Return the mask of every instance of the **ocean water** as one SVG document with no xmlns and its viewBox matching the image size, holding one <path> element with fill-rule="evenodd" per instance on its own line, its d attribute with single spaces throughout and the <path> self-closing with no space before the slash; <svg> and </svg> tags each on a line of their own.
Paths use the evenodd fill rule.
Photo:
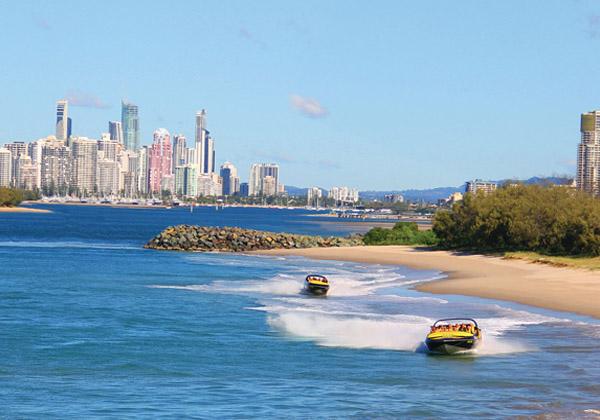
<svg viewBox="0 0 600 420">
<path fill-rule="evenodd" d="M 456 296 L 434 296 L 413 291 L 410 285 L 444 276 L 438 271 L 418 271 L 400 267 L 306 260 L 302 258 L 166 252 L 141 249 L 144 242 L 166 226 L 174 224 L 233 225 L 270 230 L 345 235 L 355 226 L 302 215 L 302 211 L 255 209 L 200 209 L 191 214 L 182 209 L 119 209 L 51 205 L 52 214 L 0 214 L 0 418 L 182 417 L 207 418 L 289 417 L 294 418 L 432 418 L 485 417 L 598 418 L 600 414 L 600 324 L 592 319 L 501 302 Z M 455 357 L 433 356 L 423 350 L 422 341 L 432 320 L 454 316 L 476 317 L 484 330 L 484 343 L 476 353 Z M 310 272 L 324 273 L 333 283 L 327 298 L 313 298 L 299 294 L 304 276 Z"/>
</svg>

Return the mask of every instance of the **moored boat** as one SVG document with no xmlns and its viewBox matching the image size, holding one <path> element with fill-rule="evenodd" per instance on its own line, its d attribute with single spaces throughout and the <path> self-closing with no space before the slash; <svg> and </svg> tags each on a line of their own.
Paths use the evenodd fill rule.
<svg viewBox="0 0 600 420">
<path fill-rule="evenodd" d="M 328 292 L 330 284 L 328 280 L 325 276 L 313 274 L 311 274 L 306 277 L 305 282 L 305 290 L 309 293 L 316 295 L 324 295 Z"/>
<path fill-rule="evenodd" d="M 425 343 L 430 352 L 440 354 L 453 354 L 475 349 L 481 343 L 482 337 L 482 333 L 476 321 L 470 318 L 449 318 L 447 319 L 440 319 L 433 324 L 429 333 L 426 338 Z"/>
</svg>

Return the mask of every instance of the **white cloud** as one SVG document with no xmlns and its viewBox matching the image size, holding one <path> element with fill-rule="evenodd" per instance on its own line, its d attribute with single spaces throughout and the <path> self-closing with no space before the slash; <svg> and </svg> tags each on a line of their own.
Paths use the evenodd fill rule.
<svg viewBox="0 0 600 420">
<path fill-rule="evenodd" d="M 299 111 L 306 116 L 314 118 L 319 118 L 324 117 L 328 115 L 327 109 L 320 104 L 316 99 L 304 97 L 293 93 L 290 97 L 290 102 L 293 108 Z"/>
<path fill-rule="evenodd" d="M 69 91 L 65 97 L 69 102 L 70 106 L 83 107 L 102 109 L 109 108 L 109 105 L 102 101 L 101 99 L 94 95 L 89 93 L 73 90 L 75 91 Z"/>
</svg>

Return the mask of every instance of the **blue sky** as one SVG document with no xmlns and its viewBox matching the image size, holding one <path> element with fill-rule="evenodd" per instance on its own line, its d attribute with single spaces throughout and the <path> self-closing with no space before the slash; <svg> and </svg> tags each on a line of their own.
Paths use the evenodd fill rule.
<svg viewBox="0 0 600 420">
<path fill-rule="evenodd" d="M 280 164 L 282 181 L 290 185 L 348 185 L 363 189 L 396 189 L 459 185 L 471 177 L 494 179 L 574 172 L 580 113 L 600 107 L 600 2 L 568 0 L 524 1 L 285 1 L 174 1 L 168 2 L 116 1 L 86 2 L 3 1 L 0 17 L 0 116 L 0 143 L 16 140 L 32 140 L 53 133 L 54 104 L 57 99 L 71 97 L 74 134 L 96 138 L 107 129 L 107 120 L 120 119 L 120 100 L 125 97 L 139 105 L 143 144 L 150 144 L 153 131 L 161 126 L 192 139 L 195 110 L 207 108 L 209 129 L 215 140 L 218 164 L 228 159 L 237 165 L 244 181 L 252 162 L 274 161 Z"/>
</svg>

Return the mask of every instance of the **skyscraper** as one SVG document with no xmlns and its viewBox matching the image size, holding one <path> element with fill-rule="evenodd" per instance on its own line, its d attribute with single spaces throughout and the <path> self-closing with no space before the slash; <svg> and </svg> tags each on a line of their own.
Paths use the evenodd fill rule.
<svg viewBox="0 0 600 420">
<path fill-rule="evenodd" d="M 279 184 L 279 165 L 272 163 L 263 163 L 261 164 L 253 164 L 251 168 L 249 180 L 249 190 L 248 192 L 250 196 L 261 195 L 276 195 L 280 189 Z M 270 177 L 267 181 L 267 183 L 264 182 L 266 177 Z M 267 186 L 267 190 L 265 190 L 264 186 Z"/>
<path fill-rule="evenodd" d="M 581 114 L 581 123 L 580 127 L 581 137 L 581 141 L 578 146 L 576 183 L 578 189 L 596 195 L 600 195 L 600 132 L 600 110 L 590 112 Z"/>
<path fill-rule="evenodd" d="M 149 152 L 149 185 L 151 193 L 160 193 L 163 185 L 163 179 L 172 176 L 172 166 L 171 162 L 172 158 L 172 150 L 169 132 L 163 128 L 159 128 L 154 133 L 154 140 Z"/>
<path fill-rule="evenodd" d="M 41 176 L 41 186 L 43 194 L 48 195 L 66 195 L 71 181 L 71 170 L 72 168 L 69 148 L 61 141 L 54 139 L 48 139 L 41 142 L 41 166 L 40 170 Z"/>
<path fill-rule="evenodd" d="M 173 143 L 173 160 L 172 158 L 173 173 L 175 173 L 176 167 L 184 165 L 187 163 L 187 159 L 186 138 L 184 135 L 180 134 L 174 136 Z"/>
<path fill-rule="evenodd" d="M 222 179 L 223 191 L 222 190 L 223 195 L 233 195 L 239 192 L 239 178 L 237 175 L 237 169 L 233 164 L 229 162 L 225 162 L 220 168 L 220 175 Z"/>
<path fill-rule="evenodd" d="M 138 150 L 140 146 L 140 132 L 139 125 L 138 106 L 128 102 L 122 101 L 122 107 L 121 120 L 123 135 L 123 142 L 126 149 L 131 150 Z"/>
<path fill-rule="evenodd" d="M 110 140 L 116 141 L 119 143 L 123 144 L 123 129 L 122 122 L 118 121 L 109 121 L 108 126 L 109 136 L 110 134 Z"/>
<path fill-rule="evenodd" d="M 0 187 L 8 187 L 11 185 L 12 163 L 12 156 L 11 151 L 5 148 L 0 147 Z"/>
<path fill-rule="evenodd" d="M 72 144 L 72 186 L 77 189 L 78 193 L 83 196 L 88 196 L 95 192 L 96 187 L 97 161 L 98 145 L 96 141 L 83 137 L 78 137 L 73 139 Z"/>
<path fill-rule="evenodd" d="M 59 100 L 56 104 L 56 139 L 61 140 L 67 141 L 69 137 L 70 119 L 68 116 L 68 100 Z"/>
<path fill-rule="evenodd" d="M 204 109 L 196 113 L 195 145 L 195 163 L 198 169 L 199 173 L 209 174 L 215 172 L 215 157 L 214 142 L 210 135 L 209 131 L 206 128 L 206 112 Z"/>
</svg>

